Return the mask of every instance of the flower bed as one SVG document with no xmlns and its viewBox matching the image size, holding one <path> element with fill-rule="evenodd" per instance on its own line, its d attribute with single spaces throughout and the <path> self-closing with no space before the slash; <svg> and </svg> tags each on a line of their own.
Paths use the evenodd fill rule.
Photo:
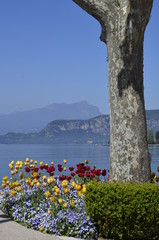
<svg viewBox="0 0 159 240">
<path fill-rule="evenodd" d="M 68 168 L 71 174 L 67 175 L 62 174 L 66 169 L 67 160 L 64 160 L 64 164 L 58 164 L 57 167 L 60 174 L 59 176 L 54 176 L 55 168 L 53 162 L 49 166 L 41 161 L 39 167 L 37 161 L 33 161 L 32 159 L 26 158 L 26 162 L 20 161 L 15 162 L 13 160 L 9 165 L 12 177 L 4 176 L 2 180 L 2 185 L 1 194 L 2 198 L 1 207 L 3 211 L 9 215 L 16 221 L 25 223 L 29 227 L 33 229 L 52 234 L 61 235 L 72 236 L 87 239 L 97 239 L 98 235 L 97 231 L 90 217 L 86 212 L 86 206 L 84 198 L 86 191 L 86 187 L 88 182 L 96 177 L 97 180 L 108 181 L 109 178 L 106 179 L 106 170 L 96 169 L 95 165 L 92 169 L 88 164 L 88 160 L 85 160 L 85 163 L 78 163 L 76 171 L 72 166 Z"/>
</svg>

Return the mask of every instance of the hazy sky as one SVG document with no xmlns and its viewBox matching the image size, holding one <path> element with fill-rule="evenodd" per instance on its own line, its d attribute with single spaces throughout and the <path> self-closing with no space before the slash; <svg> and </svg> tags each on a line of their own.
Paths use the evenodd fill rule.
<svg viewBox="0 0 159 240">
<path fill-rule="evenodd" d="M 80 101 L 84 99 L 90 103 L 99 107 L 102 113 L 108 113 L 109 109 L 108 104 L 108 83 L 107 64 L 106 60 L 107 56 L 107 52 L 105 44 L 100 41 L 101 28 L 98 22 L 70 0 L 0 0 L 0 100 L 0 113 L 8 113 L 14 111 L 31 109 L 48 105 L 54 102 L 63 102 L 70 103 Z M 154 0 L 154 5 L 150 21 L 145 34 L 144 53 L 144 84 L 146 109 L 159 109 L 159 9 L 159 0 Z"/>
</svg>

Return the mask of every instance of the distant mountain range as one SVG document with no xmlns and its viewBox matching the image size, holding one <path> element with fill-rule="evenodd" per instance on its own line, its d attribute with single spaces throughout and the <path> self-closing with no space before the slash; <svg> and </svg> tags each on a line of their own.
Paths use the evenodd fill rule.
<svg viewBox="0 0 159 240">
<path fill-rule="evenodd" d="M 23 111 L 15 112 L 8 114 L 0 114 L 0 135 L 5 134 L 9 132 L 23 132 L 21 133 L 37 132 L 41 131 L 48 123 L 54 120 L 60 119 L 71 120 L 79 119 L 81 120 L 88 119 L 101 115 L 100 111 L 97 107 L 87 103 L 87 101 L 83 101 L 79 102 L 70 104 L 62 103 L 54 103 L 50 105 L 45 107 L 27 111 Z"/>
<path fill-rule="evenodd" d="M 17 144 L 22 143 L 79 143 L 91 143 L 108 144 L 110 132 L 109 131 L 110 127 L 109 122 L 109 115 L 101 115 L 91 119 L 85 120 L 57 120 L 50 122 L 47 126 L 37 133 L 8 133 L 0 137 L 0 143 L 8 144 L 13 143 Z M 153 130 L 154 132 L 159 131 L 159 110 L 146 110 L 147 124 L 147 128 Z"/>
<path fill-rule="evenodd" d="M 53 121 L 46 126 L 43 130 L 38 133 L 30 133 L 26 134 L 22 133 L 9 133 L 0 137 L 0 143 L 8 144 L 13 143 L 17 144 L 24 143 L 79 143 L 100 143 L 105 144 L 108 142 L 109 138 L 109 116 L 103 115 L 102 115 L 89 120 L 59 120 Z"/>
</svg>

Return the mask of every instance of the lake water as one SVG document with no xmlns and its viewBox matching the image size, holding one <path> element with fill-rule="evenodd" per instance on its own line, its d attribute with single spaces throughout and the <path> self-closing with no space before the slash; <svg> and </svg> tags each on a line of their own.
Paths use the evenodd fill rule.
<svg viewBox="0 0 159 240">
<path fill-rule="evenodd" d="M 38 161 L 38 162 L 42 161 L 49 164 L 53 161 L 55 168 L 59 162 L 62 164 L 64 159 L 67 159 L 67 166 L 75 166 L 77 163 L 85 161 L 85 159 L 89 159 L 89 163 L 92 167 L 95 163 L 98 168 L 105 169 L 109 170 L 109 146 L 105 146 L 89 144 L 59 144 L 55 145 L 47 144 L 33 144 L 29 145 L 17 144 L 0 144 L 0 183 L 3 176 L 9 174 L 10 172 L 8 165 L 12 160 L 16 161 L 20 160 L 24 160 L 28 157 Z M 151 156 L 152 160 L 151 165 L 151 170 L 157 172 L 157 167 L 159 164 L 159 146 L 150 146 L 149 149 Z"/>
</svg>

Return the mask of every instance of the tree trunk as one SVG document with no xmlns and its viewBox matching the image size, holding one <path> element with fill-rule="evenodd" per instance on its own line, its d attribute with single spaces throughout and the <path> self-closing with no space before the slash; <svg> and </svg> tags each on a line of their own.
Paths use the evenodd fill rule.
<svg viewBox="0 0 159 240">
<path fill-rule="evenodd" d="M 120 182 L 131 181 L 142 182 L 150 180 L 150 160 L 147 142 L 147 135 L 144 100 L 143 85 L 143 46 L 144 34 L 149 18 L 152 6 L 153 0 L 89 0 L 73 0 L 79 5 L 98 20 L 101 24 L 102 28 L 101 40 L 107 44 L 108 52 L 108 65 L 109 87 L 110 122 L 110 179 L 120 181 Z"/>
</svg>

